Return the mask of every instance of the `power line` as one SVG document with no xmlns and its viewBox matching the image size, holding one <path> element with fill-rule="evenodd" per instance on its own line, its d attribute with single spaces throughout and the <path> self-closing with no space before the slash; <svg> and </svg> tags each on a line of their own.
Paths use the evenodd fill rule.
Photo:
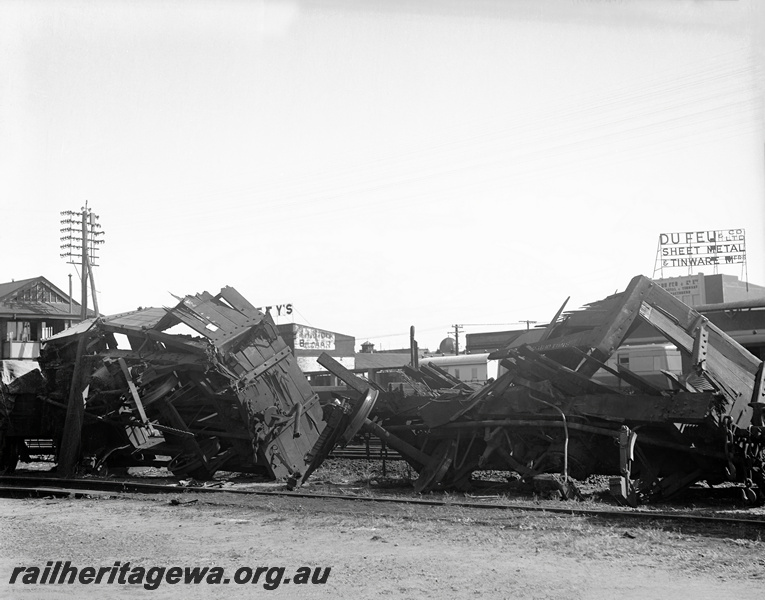
<svg viewBox="0 0 765 600">
<path fill-rule="evenodd" d="M 496 326 L 500 326 L 519 325 L 528 323 L 529 321 L 522 320 L 517 322 L 495 323 L 485 323 L 475 324 L 473 323 L 463 324 L 464 327 L 473 327 Z M 531 321 L 533 323 L 537 323 L 537 321 Z"/>
</svg>

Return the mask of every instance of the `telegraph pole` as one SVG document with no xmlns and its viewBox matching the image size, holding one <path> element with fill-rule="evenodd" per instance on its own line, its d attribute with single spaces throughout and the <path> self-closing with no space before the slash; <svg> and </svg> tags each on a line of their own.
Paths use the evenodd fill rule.
<svg viewBox="0 0 765 600">
<path fill-rule="evenodd" d="M 96 266 L 98 247 L 105 241 L 100 237 L 104 234 L 98 221 L 99 217 L 86 205 L 81 208 L 81 212 L 65 211 L 60 212 L 62 218 L 61 257 L 66 258 L 69 264 L 81 264 L 81 319 L 85 320 L 87 316 L 88 302 L 87 295 L 88 281 L 90 284 L 95 314 L 99 317 L 99 310 L 92 267 Z"/>
<path fill-rule="evenodd" d="M 454 324 L 453 326 L 454 330 L 455 342 L 455 355 L 459 355 L 459 333 L 462 329 L 464 325 L 458 324 Z"/>
<path fill-rule="evenodd" d="M 67 258 L 70 264 L 77 264 L 78 259 L 81 266 L 81 292 L 82 296 L 81 317 L 83 321 L 87 318 L 87 288 L 90 281 L 95 314 L 99 316 L 96 291 L 92 269 L 97 259 L 96 253 L 99 245 L 103 243 L 101 227 L 97 222 L 98 218 L 87 206 L 87 201 L 80 213 L 69 211 L 61 212 L 62 219 L 61 256 Z M 91 334 L 83 331 L 78 342 L 74 369 L 70 385 L 67 409 L 58 456 L 58 464 L 59 474 L 65 477 L 74 475 L 78 458 L 81 450 L 81 436 L 84 417 L 84 406 L 82 393 L 83 375 L 82 363 Z M 71 312 L 71 278 L 70 274 L 70 314 Z"/>
<path fill-rule="evenodd" d="M 418 344 L 415 338 L 415 327 L 413 324 L 410 328 L 410 363 L 413 369 L 419 369 L 419 353 Z"/>
<path fill-rule="evenodd" d="M 82 250 L 81 255 L 81 297 L 82 301 L 81 306 L 81 319 L 84 320 L 87 318 L 87 305 L 88 301 L 87 296 L 87 289 L 88 279 L 86 275 L 90 271 L 87 253 L 88 230 L 87 227 L 87 216 L 86 211 L 84 208 L 82 212 L 81 237 L 81 246 Z M 92 293 L 93 297 L 95 298 L 95 293 Z"/>
</svg>

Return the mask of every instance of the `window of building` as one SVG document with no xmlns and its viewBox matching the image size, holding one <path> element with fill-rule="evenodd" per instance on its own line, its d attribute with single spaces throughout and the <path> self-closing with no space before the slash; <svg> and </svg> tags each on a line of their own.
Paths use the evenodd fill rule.
<svg viewBox="0 0 765 600">
<path fill-rule="evenodd" d="M 37 332 L 37 324 L 33 324 L 28 321 L 8 321 L 6 327 L 5 335 L 4 337 L 5 341 L 38 341 Z"/>
<path fill-rule="evenodd" d="M 651 372 L 654 368 L 654 356 L 635 356 L 632 360 L 632 370 L 639 373 L 644 373 Z"/>
<path fill-rule="evenodd" d="M 64 297 L 57 293 L 47 286 L 37 282 L 36 284 L 28 288 L 19 291 L 15 297 L 16 301 L 21 302 L 63 303 L 68 302 Z"/>
</svg>

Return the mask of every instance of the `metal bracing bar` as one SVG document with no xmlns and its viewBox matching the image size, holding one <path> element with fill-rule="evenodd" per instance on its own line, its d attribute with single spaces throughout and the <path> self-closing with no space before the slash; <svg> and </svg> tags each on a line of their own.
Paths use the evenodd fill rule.
<svg viewBox="0 0 765 600">
<path fill-rule="evenodd" d="M 528 419 L 498 419 L 496 420 L 462 421 L 461 422 L 444 424 L 433 428 L 429 428 L 424 424 L 420 426 L 402 425 L 393 425 L 388 427 L 387 430 L 392 431 L 407 431 L 428 430 L 434 433 L 442 430 L 465 429 L 491 427 L 562 427 L 562 421 L 558 420 Z M 618 436 L 618 430 L 576 423 L 567 422 L 568 429 L 609 436 L 614 437 Z"/>
<path fill-rule="evenodd" d="M 128 386 L 131 393 L 131 396 L 134 402 L 140 417 L 141 422 L 144 424 L 148 424 L 148 419 L 136 387 L 132 380 L 129 370 L 125 361 L 123 358 L 118 358 L 118 363 L 126 380 Z"/>
<path fill-rule="evenodd" d="M 700 375 L 707 369 L 707 359 L 709 340 L 709 332 L 706 326 L 706 319 L 701 319 L 697 328 L 692 353 L 692 361 L 697 374 Z"/>
<path fill-rule="evenodd" d="M 249 371 L 236 382 L 236 387 L 240 389 L 252 383 L 259 376 L 285 358 L 291 355 L 291 351 L 289 347 L 286 347 L 269 358 L 252 370 Z"/>
<path fill-rule="evenodd" d="M 378 424 L 366 418 L 363 429 L 370 432 L 403 455 L 408 457 L 424 466 L 430 462 L 431 457 L 400 438 L 392 434 Z"/>
<path fill-rule="evenodd" d="M 569 435 L 568 426 L 565 414 L 559 407 L 546 401 L 536 397 L 533 394 L 529 393 L 529 398 L 533 400 L 541 403 L 555 410 L 560 414 L 563 425 L 564 433 L 564 464 L 563 473 L 564 481 L 568 481 L 568 457 Z"/>
</svg>

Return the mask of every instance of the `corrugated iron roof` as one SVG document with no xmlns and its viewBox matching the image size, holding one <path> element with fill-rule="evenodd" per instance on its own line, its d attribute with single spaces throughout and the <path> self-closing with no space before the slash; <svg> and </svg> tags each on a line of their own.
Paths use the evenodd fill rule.
<svg viewBox="0 0 765 600">
<path fill-rule="evenodd" d="M 101 318 L 102 322 L 128 329 L 132 329 L 139 331 L 146 329 L 153 329 L 167 313 L 167 309 L 149 307 L 133 311 L 107 316 Z M 81 322 L 45 340 L 45 341 L 56 340 L 83 333 L 91 327 L 96 319 L 92 318 Z"/>
<path fill-rule="evenodd" d="M 103 318 L 104 322 L 109 324 L 139 331 L 143 329 L 153 329 L 168 313 L 168 309 L 160 308 L 148 307 L 139 310 L 108 316 Z"/>
<path fill-rule="evenodd" d="M 46 342 L 53 340 L 58 340 L 77 335 L 88 331 L 95 321 L 95 319 L 88 319 L 78 323 L 44 340 Z"/>
<path fill-rule="evenodd" d="M 409 354 L 368 353 L 359 353 L 355 355 L 355 371 L 365 371 L 375 369 L 392 369 L 401 368 L 411 363 L 411 358 Z"/>
<path fill-rule="evenodd" d="M 72 300 L 71 311 L 69 301 L 69 295 L 64 292 L 44 277 L 39 276 L 32 278 L 10 282 L 0 283 L 0 314 L 11 314 L 17 317 L 43 317 L 65 319 L 78 319 L 81 307 L 79 303 Z M 36 301 L 20 301 L 15 299 L 19 292 L 38 283 L 51 289 L 57 295 L 67 299 L 65 303 Z M 95 312 L 89 309 L 88 314 L 94 316 Z"/>
<path fill-rule="evenodd" d="M 7 296 L 23 287 L 27 284 L 41 278 L 42 277 L 37 277 L 28 279 L 3 283 L 0 283 L 0 302 Z"/>
</svg>

